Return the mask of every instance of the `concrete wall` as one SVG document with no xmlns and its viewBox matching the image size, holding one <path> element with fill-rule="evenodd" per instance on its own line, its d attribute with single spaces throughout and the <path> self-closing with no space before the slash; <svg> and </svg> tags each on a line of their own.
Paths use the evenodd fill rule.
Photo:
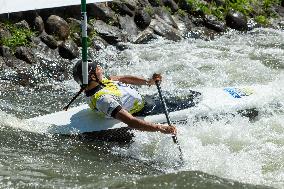
<svg viewBox="0 0 284 189">
<path fill-rule="evenodd" d="M 0 14 L 16 12 L 31 10 L 48 8 L 65 6 L 72 5 L 76 5 L 81 4 L 81 1 L 79 0 L 0 0 Z M 88 4 L 89 3 L 94 3 L 99 2 L 112 1 L 110 0 L 86 0 Z"/>
</svg>

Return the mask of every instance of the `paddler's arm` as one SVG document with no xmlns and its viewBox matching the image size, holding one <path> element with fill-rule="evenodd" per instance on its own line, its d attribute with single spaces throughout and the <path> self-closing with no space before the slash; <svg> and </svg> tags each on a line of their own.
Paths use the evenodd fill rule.
<svg viewBox="0 0 284 189">
<path fill-rule="evenodd" d="M 159 74 L 154 74 L 152 78 L 150 79 L 146 79 L 142 77 L 133 76 L 129 75 L 119 76 L 110 76 L 110 79 L 115 81 L 119 81 L 123 83 L 135 85 L 154 85 L 156 80 L 162 81 L 160 80 L 162 80 L 162 76 Z"/>
<path fill-rule="evenodd" d="M 164 125 L 151 123 L 137 118 L 131 115 L 130 113 L 123 109 L 121 109 L 115 114 L 114 118 L 115 118 L 121 121 L 126 124 L 131 128 L 132 128 L 143 131 L 153 132 L 157 132 L 157 131 L 161 132 L 165 134 L 176 134 L 176 128 L 173 126 Z"/>
</svg>

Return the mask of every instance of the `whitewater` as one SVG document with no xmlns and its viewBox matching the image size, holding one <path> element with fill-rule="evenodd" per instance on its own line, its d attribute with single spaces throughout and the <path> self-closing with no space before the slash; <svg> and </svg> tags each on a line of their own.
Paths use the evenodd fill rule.
<svg viewBox="0 0 284 189">
<path fill-rule="evenodd" d="M 108 75 L 116 75 L 129 74 L 146 77 L 150 77 L 154 72 L 163 74 L 162 90 L 167 93 L 174 93 L 182 96 L 187 94 L 188 90 L 209 90 L 213 88 L 264 85 L 271 87 L 274 99 L 264 99 L 255 105 L 259 113 L 253 120 L 238 114 L 221 114 L 217 117 L 209 114 L 204 118 L 188 115 L 186 123 L 177 124 L 178 132 L 177 136 L 184 155 L 185 165 L 177 167 L 178 155 L 178 149 L 169 136 L 158 133 L 150 133 L 135 131 L 133 142 L 125 145 L 98 141 L 87 141 L 43 133 L 37 129 L 37 125 L 27 125 L 26 119 L 62 110 L 68 101 L 80 89 L 72 79 L 63 82 L 49 81 L 32 88 L 16 86 L 8 81 L 1 80 L 0 107 L 0 186 L 6 188 L 160 188 L 284 188 L 284 43 L 284 31 L 271 29 L 256 29 L 246 33 L 231 31 L 211 41 L 206 41 L 198 39 L 188 39 L 178 42 L 174 42 L 162 39 L 155 40 L 148 44 L 125 44 L 128 48 L 122 52 L 113 47 L 97 52 L 90 51 L 90 56 L 102 62 Z M 157 88 L 144 86 L 137 89 L 144 95 L 157 93 Z M 83 96 L 74 105 L 84 104 Z M 38 52 L 37 56 L 44 59 L 45 53 Z M 34 132 L 23 130 L 27 127 L 34 128 Z M 226 112 L 226 107 L 224 103 L 224 108 L 216 111 Z"/>
</svg>

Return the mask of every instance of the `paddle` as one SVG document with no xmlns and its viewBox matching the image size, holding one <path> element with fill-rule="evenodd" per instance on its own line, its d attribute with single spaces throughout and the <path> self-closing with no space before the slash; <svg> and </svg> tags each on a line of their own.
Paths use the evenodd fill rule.
<svg viewBox="0 0 284 189">
<path fill-rule="evenodd" d="M 165 116 L 166 116 L 167 122 L 169 126 L 172 126 L 172 124 L 170 120 L 168 110 L 166 104 L 166 103 L 161 92 L 161 89 L 159 81 L 156 80 L 155 83 L 156 84 L 160 99 L 163 105 Z M 173 142 L 176 144 L 177 144 L 178 148 L 180 153 L 179 156 L 182 163 L 184 162 L 183 155 L 181 148 L 177 139 L 177 136 L 176 135 L 172 135 Z"/>
</svg>

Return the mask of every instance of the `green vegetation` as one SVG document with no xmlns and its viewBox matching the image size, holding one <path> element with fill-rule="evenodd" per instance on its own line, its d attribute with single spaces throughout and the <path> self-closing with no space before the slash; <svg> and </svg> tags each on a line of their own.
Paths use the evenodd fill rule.
<svg viewBox="0 0 284 189">
<path fill-rule="evenodd" d="M 154 11 L 153 7 L 149 6 L 147 6 L 146 5 L 145 10 L 150 16 L 153 16 L 154 15 Z"/>
<path fill-rule="evenodd" d="M 183 9 L 178 9 L 177 14 L 181 16 L 186 16 L 187 15 L 186 11 L 182 10 Z"/>
<path fill-rule="evenodd" d="M 16 27 L 10 23 L 4 23 L 6 24 L 2 24 L 2 26 L 9 30 L 11 34 L 11 36 L 10 37 L 2 38 L 0 41 L 0 45 L 4 45 L 10 47 L 13 51 L 17 48 L 15 47 L 24 46 L 30 46 L 31 44 L 31 37 L 35 35 L 35 32 L 34 32 L 29 29 L 24 28 L 20 28 Z"/>
<path fill-rule="evenodd" d="M 242 13 L 248 17 L 254 17 L 257 22 L 264 25 L 268 24 L 268 20 L 272 17 L 276 17 L 277 15 L 272 9 L 273 6 L 281 3 L 281 0 L 224 0 L 224 4 L 217 6 L 215 2 L 215 1 L 208 2 L 197 0 L 187 0 L 188 3 L 191 8 L 191 13 L 198 12 L 202 12 L 207 15 L 212 15 L 216 16 L 219 20 L 224 20 L 225 16 L 228 12 L 228 11 L 233 9 Z"/>
<path fill-rule="evenodd" d="M 161 7 L 163 8 L 163 10 L 171 14 L 173 14 L 173 13 L 170 7 L 166 6 Z"/>
</svg>

